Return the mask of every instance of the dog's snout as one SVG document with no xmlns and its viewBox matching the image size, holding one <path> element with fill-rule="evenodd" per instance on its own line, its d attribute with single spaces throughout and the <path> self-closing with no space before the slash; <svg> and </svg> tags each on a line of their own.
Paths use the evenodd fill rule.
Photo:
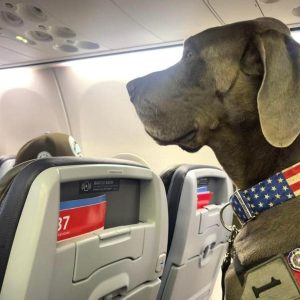
<svg viewBox="0 0 300 300">
<path fill-rule="evenodd" d="M 133 82 L 136 80 L 131 80 L 133 81 L 128 82 L 126 86 L 127 88 L 128 94 L 130 95 L 130 99 L 133 103 L 135 98 L 136 84 Z"/>
<path fill-rule="evenodd" d="M 129 93 L 130 94 L 134 92 L 135 88 L 134 82 L 133 81 L 129 81 L 131 82 L 127 83 L 127 89 Z"/>
</svg>

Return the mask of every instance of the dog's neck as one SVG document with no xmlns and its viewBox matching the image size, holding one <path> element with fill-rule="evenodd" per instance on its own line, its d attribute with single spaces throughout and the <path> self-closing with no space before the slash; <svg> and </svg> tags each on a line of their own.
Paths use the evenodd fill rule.
<svg viewBox="0 0 300 300">
<path fill-rule="evenodd" d="M 224 127 L 214 132 L 214 138 L 210 140 L 208 144 L 214 151 L 220 163 L 238 188 L 245 189 L 251 186 L 300 161 L 300 140 L 299 138 L 290 146 L 286 148 L 276 148 L 270 145 L 265 139 L 260 129 L 260 127 L 257 123 L 256 129 L 252 128 L 248 130 L 244 128 L 240 128 L 237 135 L 237 128 Z"/>
</svg>

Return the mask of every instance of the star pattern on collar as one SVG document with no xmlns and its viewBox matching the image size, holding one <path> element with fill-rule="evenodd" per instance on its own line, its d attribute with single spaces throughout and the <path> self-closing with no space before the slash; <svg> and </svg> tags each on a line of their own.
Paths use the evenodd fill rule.
<svg viewBox="0 0 300 300">
<path fill-rule="evenodd" d="M 238 197 L 236 192 L 230 199 L 231 204 L 235 213 L 243 224 L 250 219 L 247 213 L 247 209 L 253 217 L 266 210 L 283 203 L 299 195 L 300 195 L 300 163 L 297 164 L 280 172 L 279 172 L 265 180 L 260 182 L 248 189 L 242 191 L 238 191 L 239 197 Z"/>
</svg>

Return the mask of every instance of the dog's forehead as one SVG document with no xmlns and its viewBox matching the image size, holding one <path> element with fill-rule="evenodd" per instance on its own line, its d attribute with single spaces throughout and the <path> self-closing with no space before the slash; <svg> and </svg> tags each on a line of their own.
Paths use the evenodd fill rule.
<svg viewBox="0 0 300 300">
<path fill-rule="evenodd" d="M 210 28 L 193 36 L 190 37 L 185 41 L 184 46 L 185 48 L 200 49 L 203 47 L 205 47 L 221 43 L 227 40 L 235 40 L 241 38 L 247 38 L 255 33 L 261 33 L 270 30 L 274 30 L 280 32 L 284 34 L 290 35 L 290 32 L 287 26 L 280 21 L 276 19 L 270 18 L 259 18 L 255 20 L 246 21 L 238 22 L 221 26 Z"/>
<path fill-rule="evenodd" d="M 229 25 L 221 26 L 208 29 L 195 35 L 188 38 L 184 43 L 184 49 L 195 49 L 199 50 L 205 47 L 205 48 L 211 46 L 224 42 L 225 40 L 229 40 L 247 35 L 251 30 L 253 26 L 243 23 L 241 27 L 240 24 L 235 23 Z"/>
</svg>

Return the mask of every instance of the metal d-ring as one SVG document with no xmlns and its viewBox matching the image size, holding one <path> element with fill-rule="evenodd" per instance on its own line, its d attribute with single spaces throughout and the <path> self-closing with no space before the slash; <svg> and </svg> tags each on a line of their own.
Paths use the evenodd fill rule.
<svg viewBox="0 0 300 300">
<path fill-rule="evenodd" d="M 228 202 L 228 203 L 224 205 L 220 211 L 220 220 L 222 225 L 227 231 L 232 232 L 236 230 L 236 226 L 235 225 L 229 226 L 225 224 L 223 217 L 224 210 L 230 205 L 230 202 Z"/>
</svg>

